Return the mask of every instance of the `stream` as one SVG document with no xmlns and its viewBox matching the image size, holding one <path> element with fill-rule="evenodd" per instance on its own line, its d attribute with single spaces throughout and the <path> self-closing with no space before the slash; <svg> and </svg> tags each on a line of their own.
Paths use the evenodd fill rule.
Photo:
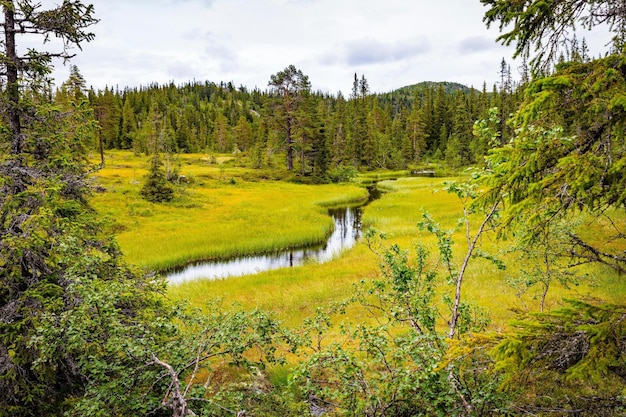
<svg viewBox="0 0 626 417">
<path fill-rule="evenodd" d="M 364 205 L 329 209 L 329 214 L 334 220 L 334 230 L 323 245 L 309 246 L 280 252 L 272 254 L 245 256 L 228 260 L 212 261 L 207 261 L 191 264 L 177 271 L 169 273 L 166 277 L 169 283 L 174 284 L 196 279 L 214 279 L 250 275 L 265 271 L 283 268 L 299 266 L 309 262 L 326 262 L 337 256 L 342 252 L 354 246 L 360 237 L 362 225 L 361 219 L 363 207 L 372 200 L 380 197 L 379 191 L 374 186 L 370 190 L 370 199 Z"/>
</svg>

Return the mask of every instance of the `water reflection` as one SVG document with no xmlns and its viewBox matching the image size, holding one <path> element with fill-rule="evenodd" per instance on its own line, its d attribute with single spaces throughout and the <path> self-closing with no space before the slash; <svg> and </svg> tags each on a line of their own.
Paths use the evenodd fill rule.
<svg viewBox="0 0 626 417">
<path fill-rule="evenodd" d="M 362 225 L 361 221 L 362 207 L 346 207 L 345 208 L 331 209 L 329 213 L 334 221 L 334 231 L 324 245 L 292 250 L 275 254 L 243 257 L 230 260 L 205 262 L 190 265 L 178 272 L 171 273 L 166 277 L 170 283 L 178 283 L 188 280 L 203 278 L 213 279 L 248 275 L 275 269 L 298 266 L 310 261 L 327 262 L 343 251 L 354 246 L 360 235 Z"/>
</svg>

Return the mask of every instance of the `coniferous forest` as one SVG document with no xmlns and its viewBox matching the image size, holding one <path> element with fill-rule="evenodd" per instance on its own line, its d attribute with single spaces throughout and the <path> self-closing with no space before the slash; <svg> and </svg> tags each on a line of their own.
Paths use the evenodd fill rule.
<svg viewBox="0 0 626 417">
<path fill-rule="evenodd" d="M 497 41 L 512 46 L 525 65 L 513 71 L 505 59 L 498 63 L 500 82 L 475 88 L 451 82 L 421 82 L 389 92 L 371 92 L 366 74 L 355 73 L 350 96 L 313 91 L 314 80 L 292 65 L 268 75 L 264 90 L 213 80 L 93 90 L 76 65 L 56 88 L 49 78 L 53 59 L 72 60 L 70 52 L 93 40 L 98 10 L 81 0 L 64 0 L 49 10 L 34 0 L 1 1 L 0 86 L 0 416 L 401 416 L 624 416 L 626 408 L 626 5 L 616 0 L 479 0 L 485 8 L 484 24 L 501 29 Z M 261 253 L 324 241 L 332 231 L 328 209 L 345 204 L 361 207 L 363 228 L 358 245 L 330 259 L 249 277 L 177 283 L 167 282 L 170 269 L 198 261 Z M 593 58 L 572 32 L 576 27 L 608 29 L 613 38 L 603 54 Z M 26 48 L 24 36 L 59 39 L 63 47 Z M 154 267 L 175 248 L 185 253 L 164 267 Z M 129 257 L 148 247 L 149 257 Z M 371 196 L 374 183 L 383 196 Z"/>
<path fill-rule="evenodd" d="M 283 85 L 270 83 L 269 89 L 248 91 L 244 86 L 235 87 L 232 83 L 197 82 L 184 85 L 153 85 L 120 91 L 107 88 L 103 91 L 85 91 L 86 84 L 76 67 L 69 81 L 87 97 L 101 128 L 98 138 L 104 149 L 127 149 L 139 154 L 150 154 L 150 132 L 166 132 L 167 143 L 162 144 L 163 149 L 177 153 L 211 153 L 216 154 L 240 152 L 249 156 L 251 167 L 264 168 L 274 160 L 268 156 L 292 150 L 290 170 L 298 174 L 324 180 L 329 170 L 343 165 L 365 170 L 388 169 L 405 169 L 435 161 L 457 168 L 481 162 L 487 150 L 486 145 L 473 136 L 472 127 L 475 120 L 487 117 L 488 109 L 497 107 L 503 121 L 520 100 L 522 89 L 512 80 L 511 69 L 503 59 L 501 66 L 502 82 L 487 89 L 485 84 L 480 91 L 459 84 L 425 82 L 384 94 L 371 94 L 365 75 L 355 75 L 350 97 L 311 91 L 310 84 L 298 90 L 301 100 L 288 114 L 293 118 L 290 142 L 286 141 L 284 129 L 286 115 L 281 102 Z M 291 66 L 278 73 L 290 77 L 300 71 Z M 503 122 L 503 143 L 511 133 Z M 308 79 L 301 71 L 299 76 Z"/>
</svg>

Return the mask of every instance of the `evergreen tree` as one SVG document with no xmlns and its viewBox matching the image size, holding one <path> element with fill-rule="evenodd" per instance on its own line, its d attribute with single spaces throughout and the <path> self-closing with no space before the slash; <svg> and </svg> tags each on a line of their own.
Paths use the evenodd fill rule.
<svg viewBox="0 0 626 417">
<path fill-rule="evenodd" d="M 499 99 L 496 105 L 500 112 L 499 117 L 501 121 L 500 129 L 501 133 L 500 137 L 502 144 L 506 143 L 511 137 L 513 133 L 507 123 L 514 109 L 512 99 L 512 94 L 513 90 L 512 85 L 512 79 L 510 67 L 504 58 L 503 58 L 500 65 L 500 85 L 499 94 L 495 95 Z"/>
<path fill-rule="evenodd" d="M 524 101 L 510 123 L 516 132 L 515 138 L 506 146 L 494 151 L 490 159 L 499 160 L 499 169 L 490 179 L 491 190 L 490 199 L 502 198 L 513 202 L 505 223 L 509 227 L 516 222 L 523 224 L 525 229 L 542 228 L 548 223 L 567 219 L 572 212 L 580 210 L 593 214 L 608 215 L 607 207 L 621 209 L 624 205 L 624 164 L 626 153 L 623 145 L 626 120 L 623 103 L 615 98 L 625 95 L 626 85 L 622 52 L 592 61 L 564 63 L 557 66 L 555 73 L 532 81 L 527 88 Z M 499 22 L 503 26 L 514 22 L 513 30 L 500 36 L 503 41 L 515 43 L 518 54 L 528 53 L 532 41 L 549 36 L 545 49 L 532 60 L 535 70 L 544 67 L 554 59 L 563 38 L 568 36 L 567 30 L 581 22 L 592 28 L 603 21 L 611 27 L 616 35 L 621 33 L 626 16 L 616 2 L 569 0 L 564 2 L 562 8 L 549 3 L 541 7 L 520 6 L 507 0 L 494 5 L 491 1 L 481 0 L 491 6 L 486 15 L 487 23 Z M 623 252 L 599 248 L 598 244 L 583 237 L 573 229 L 570 234 L 571 249 L 569 254 L 580 262 L 601 262 L 622 271 L 626 270 L 626 259 Z M 620 232 L 612 240 L 614 245 L 617 239 L 623 241 L 624 235 Z M 603 17 L 597 21 L 591 17 L 600 10 Z M 563 19 L 564 25 L 552 26 L 555 19 Z"/>
<path fill-rule="evenodd" d="M 367 115 L 367 131 L 363 145 L 363 152 L 361 165 L 369 169 L 387 167 L 389 152 L 392 150 L 387 136 L 388 132 L 388 120 L 386 114 L 379 104 L 377 100 L 367 100 L 371 103 Z"/>
<path fill-rule="evenodd" d="M 80 72 L 77 66 L 73 65 L 70 68 L 70 74 L 68 79 L 61 85 L 60 94 L 67 96 L 76 102 L 86 97 L 86 82 L 84 78 Z"/>
<path fill-rule="evenodd" d="M 122 108 L 122 116 L 120 128 L 120 136 L 119 145 L 121 149 L 130 149 L 133 147 L 134 137 L 137 129 L 137 125 L 135 116 L 129 97 L 127 96 Z"/>
<path fill-rule="evenodd" d="M 511 408 L 526 414 L 542 413 L 546 410 L 558 410 L 559 414 L 575 414 L 583 416 L 612 416 L 623 415 L 626 405 L 623 393 L 626 388 L 623 376 L 626 372 L 626 355 L 622 347 L 626 340 L 626 329 L 623 325 L 623 318 L 626 311 L 623 305 L 594 304 L 569 300 L 556 311 L 522 317 L 514 323 L 514 331 L 503 338 L 493 352 L 497 361 L 496 365 L 504 375 L 504 389 L 511 394 Z"/>
<path fill-rule="evenodd" d="M 412 110 L 407 122 L 407 135 L 410 145 L 410 157 L 409 161 L 414 162 L 419 162 L 423 157 L 426 150 L 428 134 L 426 132 L 426 125 L 423 120 L 423 112 L 418 107 L 414 107 Z M 409 157 L 409 154 L 405 155 Z"/>
<path fill-rule="evenodd" d="M 160 157 L 160 152 L 154 151 L 150 160 L 150 168 L 143 186 L 140 193 L 146 200 L 154 203 L 158 203 L 171 201 L 174 197 L 174 191 L 172 186 L 167 180 Z"/>
<path fill-rule="evenodd" d="M 355 73 L 352 92 L 349 103 L 349 112 L 348 117 L 349 119 L 347 139 L 347 156 L 355 167 L 371 163 L 371 159 L 373 152 L 373 147 L 371 141 L 367 146 L 368 136 L 368 92 L 368 84 L 363 75 L 360 81 Z M 369 155 L 363 155 L 367 148 Z"/>
<path fill-rule="evenodd" d="M 96 96 L 90 94 L 90 102 L 94 110 L 96 118 L 100 124 L 99 139 L 105 149 L 120 148 L 119 135 L 121 112 L 121 107 L 117 96 L 106 86 L 105 90 Z"/>
<path fill-rule="evenodd" d="M 314 176 L 321 178 L 325 177 L 330 164 L 330 151 L 327 127 L 330 117 L 327 113 L 327 107 L 324 101 L 319 101 L 316 113 L 313 122 L 312 155 L 313 153 L 313 172 Z"/>
<path fill-rule="evenodd" d="M 442 132 L 450 133 L 451 129 L 451 123 L 449 123 L 448 110 L 448 101 L 446 98 L 443 86 L 439 84 L 434 96 L 433 109 L 433 122 L 431 128 L 431 134 L 439 139 L 438 143 L 436 144 L 437 148 L 443 151 L 447 148 L 447 135 L 441 135 Z"/>
<path fill-rule="evenodd" d="M 245 116 L 240 115 L 236 125 L 234 128 L 234 137 L 236 142 L 242 151 L 246 151 L 252 146 L 253 142 L 253 136 L 252 128 L 251 124 Z"/>
<path fill-rule="evenodd" d="M 6 1 L 1 4 L 5 22 L 0 25 L 5 36 L 0 63 L 7 87 L 1 99 L 7 112 L 3 121 L 6 127 L 0 134 L 0 147 L 8 151 L 0 156 L 0 345 L 1 376 L 0 381 L 0 416 L 35 416 L 60 414 L 85 392 L 87 381 L 98 384 L 93 362 L 106 363 L 112 340 L 103 337 L 103 327 L 86 324 L 99 315 L 97 302 L 88 286 L 96 280 L 104 285 L 100 289 L 119 304 L 107 312 L 105 317 L 122 320 L 131 299 L 135 315 L 149 303 L 135 291 L 140 286 L 151 286 L 139 277 L 126 281 L 129 270 L 120 264 L 120 256 L 114 244 L 102 236 L 100 226 L 86 205 L 86 174 L 89 169 L 81 142 L 93 121 L 90 110 L 78 105 L 70 112 L 60 115 L 40 82 L 48 74 L 51 57 L 70 58 L 65 52 L 53 53 L 30 50 L 27 56 L 19 56 L 16 43 L 24 28 L 31 34 L 60 37 L 64 43 L 64 50 L 94 39 L 88 28 L 95 23 L 93 8 L 78 1 L 66 1 L 49 11 L 29 1 Z M 129 315 L 127 325 L 116 337 L 133 326 Z M 117 296 L 124 285 L 127 296 Z M 116 371 L 112 368 L 107 371 L 111 377 Z M 135 337 L 142 336 L 135 327 Z M 105 316 L 100 316 L 102 326 Z"/>
<path fill-rule="evenodd" d="M 233 151 L 230 149 L 231 139 L 230 129 L 228 124 L 228 120 L 223 114 L 219 114 L 215 120 L 215 124 L 213 138 L 217 152 L 222 153 L 229 151 Z"/>
<path fill-rule="evenodd" d="M 338 95 L 331 122 L 331 128 L 329 129 L 330 139 L 330 149 L 332 164 L 336 166 L 344 164 L 351 159 L 347 154 L 347 103 L 342 95 Z"/>
<path fill-rule="evenodd" d="M 178 113 L 175 123 L 176 127 L 175 134 L 175 140 L 176 148 L 182 152 L 192 152 L 196 150 L 193 142 L 191 118 L 189 116 L 189 111 L 186 107 L 185 110 Z"/>
<path fill-rule="evenodd" d="M 453 129 L 448 140 L 445 153 L 446 160 L 452 167 L 457 168 L 462 166 L 466 166 L 472 163 L 473 159 L 470 149 L 470 143 L 472 139 L 471 128 L 471 122 L 469 118 L 465 97 L 463 93 L 457 92 L 455 99 L 456 104 L 453 122 Z"/>
<path fill-rule="evenodd" d="M 297 112 L 304 100 L 305 95 L 310 91 L 311 86 L 308 77 L 294 66 L 290 65 L 284 70 L 272 75 L 269 84 L 278 101 L 275 107 L 275 118 L 278 125 L 283 133 L 285 140 L 287 155 L 287 168 L 292 171 L 294 167 L 294 129 L 298 123 L 297 116 Z"/>
<path fill-rule="evenodd" d="M 298 152 L 300 163 L 300 174 L 303 176 L 307 174 L 309 162 L 309 158 L 313 153 L 314 138 L 317 132 L 315 130 L 315 120 L 317 115 L 314 114 L 315 103 L 314 98 L 309 92 L 304 92 L 302 102 L 296 111 L 295 124 L 293 127 L 294 136 L 293 143 L 294 150 Z"/>
<path fill-rule="evenodd" d="M 618 46 L 616 50 L 622 52 L 620 41 L 626 26 L 626 14 L 622 3 L 614 0 L 567 0 L 556 2 L 544 2 L 540 0 L 529 0 L 522 4 L 515 0 L 480 0 L 482 4 L 488 7 L 484 19 L 488 27 L 496 23 L 501 31 L 508 30 L 500 35 L 498 40 L 507 45 L 513 43 L 515 47 L 515 57 L 529 57 L 531 53 L 537 52 L 530 62 L 532 75 L 538 76 L 545 73 L 547 68 L 556 63 L 562 52 L 562 46 L 570 45 L 574 39 L 570 36 L 580 25 L 590 30 L 597 26 L 606 25 L 611 33 L 615 35 L 611 43 Z"/>
</svg>

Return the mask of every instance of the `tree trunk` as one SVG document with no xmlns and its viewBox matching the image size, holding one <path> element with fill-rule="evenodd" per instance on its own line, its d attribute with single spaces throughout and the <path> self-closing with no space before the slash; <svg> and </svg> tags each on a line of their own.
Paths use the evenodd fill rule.
<svg viewBox="0 0 626 417">
<path fill-rule="evenodd" d="M 19 109 L 20 96 L 18 78 L 18 69 L 17 65 L 18 59 L 16 50 L 15 35 L 15 14 L 13 2 L 4 6 L 4 10 L 5 22 L 4 26 L 5 36 L 5 48 L 6 62 L 5 66 L 7 79 L 8 116 L 10 135 L 11 133 L 11 154 L 15 156 L 21 155 L 23 151 L 23 139 L 21 133 L 21 125 Z"/>
<path fill-rule="evenodd" d="M 289 171 L 292 171 L 294 167 L 293 163 L 294 155 L 294 150 L 292 134 L 291 129 L 291 120 L 288 116 L 286 128 L 287 152 L 287 167 Z"/>
</svg>

